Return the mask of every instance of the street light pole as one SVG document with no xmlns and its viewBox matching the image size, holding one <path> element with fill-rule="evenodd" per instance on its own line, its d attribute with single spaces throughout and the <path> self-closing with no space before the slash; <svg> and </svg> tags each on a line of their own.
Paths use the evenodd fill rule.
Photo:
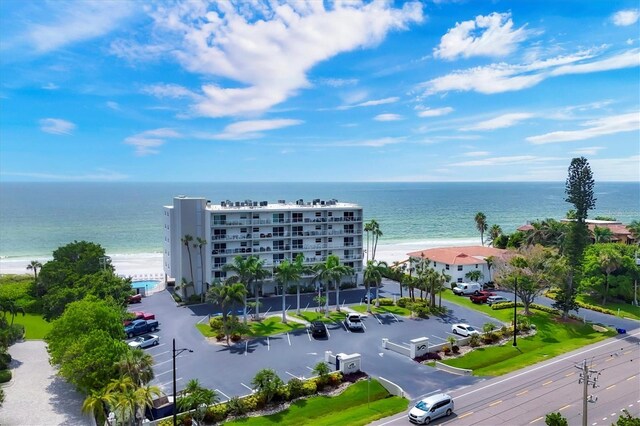
<svg viewBox="0 0 640 426">
<path fill-rule="evenodd" d="M 517 336 L 517 276 L 515 277 L 514 294 L 514 313 L 513 322 L 514 326 L 513 333 L 513 347 L 517 347 L 516 334 Z"/>
<path fill-rule="evenodd" d="M 176 350 L 176 345 L 175 338 L 173 338 L 172 356 L 173 366 L 172 370 L 173 372 L 173 425 L 177 426 L 177 402 L 176 379 L 176 357 L 186 350 L 192 354 L 193 350 L 187 348 L 183 348 Z"/>
</svg>

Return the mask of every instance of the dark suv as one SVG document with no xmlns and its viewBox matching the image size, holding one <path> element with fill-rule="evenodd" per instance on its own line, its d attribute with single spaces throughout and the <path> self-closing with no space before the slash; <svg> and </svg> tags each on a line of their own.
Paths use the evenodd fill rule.
<svg viewBox="0 0 640 426">
<path fill-rule="evenodd" d="M 311 333 L 313 337 L 327 337 L 327 332 L 326 327 L 324 323 L 320 321 L 315 321 L 310 324 Z"/>
</svg>

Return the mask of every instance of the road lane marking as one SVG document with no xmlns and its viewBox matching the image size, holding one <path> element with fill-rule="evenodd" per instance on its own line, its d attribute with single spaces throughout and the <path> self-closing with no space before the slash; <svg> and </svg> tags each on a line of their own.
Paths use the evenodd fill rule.
<svg viewBox="0 0 640 426">
<path fill-rule="evenodd" d="M 228 400 L 232 399 L 230 397 L 218 389 L 216 389 L 218 388 L 214 389 L 214 391 L 222 395 Z"/>
<path fill-rule="evenodd" d="M 543 417 L 538 417 L 540 418 L 537 418 L 530 422 L 529 424 L 532 424 L 543 419 Z"/>
<path fill-rule="evenodd" d="M 497 405 L 503 402 L 502 400 L 499 400 L 494 402 L 488 405 L 491 407 Z"/>
<path fill-rule="evenodd" d="M 616 385 L 615 384 L 610 386 L 606 388 L 604 389 L 607 390 L 614 388 Z"/>
<path fill-rule="evenodd" d="M 525 394 L 528 393 L 528 390 L 525 390 L 521 392 L 516 394 L 516 396 L 520 396 Z"/>
<path fill-rule="evenodd" d="M 542 384 L 542 386 L 545 386 L 549 384 L 553 383 L 553 380 L 550 380 Z"/>
<path fill-rule="evenodd" d="M 246 388 L 251 391 L 252 394 L 255 391 L 250 387 L 241 382 L 239 383 Z"/>
<path fill-rule="evenodd" d="M 609 358 L 605 360 L 605 362 L 609 362 L 613 360 L 613 358 Z"/>
<path fill-rule="evenodd" d="M 566 405 L 559 409 L 559 411 L 561 411 L 565 409 L 570 407 L 571 405 L 572 404 L 567 404 L 569 405 Z"/>
<path fill-rule="evenodd" d="M 626 351 L 622 353 L 625 355 L 626 355 L 632 352 L 630 349 L 629 351 Z"/>
<path fill-rule="evenodd" d="M 458 417 L 460 419 L 468 416 L 474 413 L 472 412 L 468 412 Z"/>
<path fill-rule="evenodd" d="M 635 375 L 633 376 L 632 376 L 625 380 L 627 380 L 628 381 L 633 379 L 637 376 Z"/>
<path fill-rule="evenodd" d="M 565 377 L 569 377 L 575 374 L 575 372 L 573 372 L 566 374 Z"/>
</svg>

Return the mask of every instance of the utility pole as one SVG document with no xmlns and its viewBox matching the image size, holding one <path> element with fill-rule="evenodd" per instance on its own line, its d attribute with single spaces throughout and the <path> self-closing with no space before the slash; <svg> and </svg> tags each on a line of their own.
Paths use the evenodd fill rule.
<svg viewBox="0 0 640 426">
<path fill-rule="evenodd" d="M 597 382 L 600 372 L 588 368 L 586 358 L 583 362 L 582 366 L 577 366 L 575 367 L 581 370 L 580 377 L 578 383 L 583 385 L 583 411 L 582 426 L 587 426 L 588 412 L 588 402 L 595 402 L 595 399 L 590 398 L 588 394 L 588 386 L 591 385 L 595 389 L 597 386 Z"/>
</svg>

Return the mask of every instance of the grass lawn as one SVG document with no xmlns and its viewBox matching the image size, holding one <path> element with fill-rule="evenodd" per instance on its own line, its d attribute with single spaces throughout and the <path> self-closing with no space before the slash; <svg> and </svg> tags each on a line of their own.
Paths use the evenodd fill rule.
<svg viewBox="0 0 640 426">
<path fill-rule="evenodd" d="M 378 419 L 389 416 L 407 409 L 409 404 L 406 399 L 389 395 L 387 391 L 376 381 L 372 380 L 370 384 L 370 393 L 367 389 L 368 385 L 367 381 L 361 381 L 356 383 L 336 397 L 321 396 L 300 400 L 294 403 L 286 410 L 269 416 L 245 418 L 226 423 L 224 424 L 233 425 L 323 425 L 329 426 L 338 425 L 366 425 Z"/>
<path fill-rule="evenodd" d="M 617 314 L 619 308 L 619 316 L 633 319 L 640 320 L 640 306 L 634 306 L 630 303 L 616 302 L 608 302 L 603 306 L 601 303 L 601 299 L 596 297 L 592 297 L 587 295 L 578 295 L 577 298 L 578 301 L 589 304 L 598 306 L 602 306 L 613 311 Z"/>
<path fill-rule="evenodd" d="M 298 329 L 305 328 L 306 325 L 290 321 L 286 324 L 282 323 L 280 316 L 276 317 L 269 317 L 259 322 L 250 320 L 248 324 L 251 330 L 249 335 L 252 337 L 256 337 L 269 336 L 283 333 Z M 215 337 L 216 333 L 212 331 L 210 326 L 206 323 L 201 324 L 196 324 L 196 328 L 206 337 Z"/>
<path fill-rule="evenodd" d="M 397 306 L 381 306 L 377 308 L 373 305 L 371 305 L 371 310 L 373 313 L 384 314 L 391 313 L 396 315 L 408 317 L 411 316 L 411 311 L 405 308 Z M 361 313 L 366 313 L 367 308 L 366 304 L 351 306 L 351 309 Z"/>
<path fill-rule="evenodd" d="M 316 321 L 318 320 L 324 322 L 340 322 L 344 321 L 346 317 L 346 313 L 342 312 L 330 311 L 329 316 L 325 318 L 324 313 L 312 311 L 301 311 L 301 315 L 292 314 L 292 316 L 297 317 L 303 319 L 308 322 Z"/>
<path fill-rule="evenodd" d="M 553 315 L 544 312 L 533 311 L 533 315 L 529 317 L 532 324 L 536 325 L 538 331 L 535 336 L 519 339 L 515 348 L 509 342 L 502 346 L 498 346 L 475 349 L 466 355 L 456 359 L 442 361 L 451 366 L 473 370 L 474 375 L 481 376 L 493 376 L 505 374 L 516 370 L 596 342 L 615 335 L 615 331 L 610 331 L 603 333 L 597 332 L 590 326 L 578 322 L 566 323 L 557 322 Z M 493 316 L 507 323 L 511 317 L 512 311 L 508 309 L 504 310 L 493 311 Z"/>
<path fill-rule="evenodd" d="M 44 339 L 44 336 L 51 330 L 52 324 L 43 319 L 42 315 L 31 314 L 27 314 L 23 317 L 21 313 L 15 316 L 14 324 L 21 324 L 25 326 L 25 339 Z M 10 316 L 7 316 L 7 320 L 11 322 Z"/>
</svg>

